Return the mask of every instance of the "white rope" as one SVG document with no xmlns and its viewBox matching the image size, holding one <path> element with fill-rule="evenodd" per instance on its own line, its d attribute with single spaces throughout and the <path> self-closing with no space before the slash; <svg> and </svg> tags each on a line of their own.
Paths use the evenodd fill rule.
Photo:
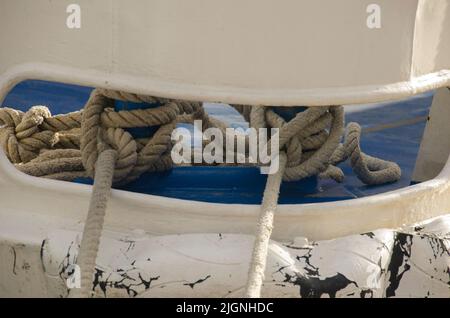
<svg viewBox="0 0 450 318">
<path fill-rule="evenodd" d="M 246 286 L 245 297 L 250 298 L 259 298 L 261 293 L 261 289 L 264 279 L 264 275 L 266 264 L 269 243 L 273 227 L 274 214 L 276 210 L 280 187 L 286 164 L 286 154 L 281 151 L 279 158 L 279 170 L 274 174 L 268 176 L 263 198 L 255 239 Z"/>
</svg>

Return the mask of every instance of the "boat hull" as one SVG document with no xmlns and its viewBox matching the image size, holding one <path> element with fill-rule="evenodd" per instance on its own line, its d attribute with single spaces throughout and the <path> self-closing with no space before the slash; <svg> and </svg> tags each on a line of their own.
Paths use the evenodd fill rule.
<svg viewBox="0 0 450 318">
<path fill-rule="evenodd" d="M 262 290 L 262 297 L 450 297 L 448 274 L 450 259 L 449 246 L 450 216 L 429 220 L 420 224 L 395 231 L 386 229 L 330 240 L 312 242 L 300 236 L 289 242 L 270 242 L 264 283 Z M 93 285 L 96 297 L 243 297 L 253 242 L 253 236 L 237 234 L 193 234 L 150 236 L 140 230 L 125 234 L 105 230 L 97 259 Z M 75 265 L 82 233 L 74 231 L 56 230 L 49 233 L 40 244 L 7 242 L 2 238 L 0 252 L 2 262 L 8 263 L 8 270 L 2 271 L 0 282 L 0 296 L 36 297 L 66 297 L 71 288 L 77 288 L 80 271 Z"/>
</svg>

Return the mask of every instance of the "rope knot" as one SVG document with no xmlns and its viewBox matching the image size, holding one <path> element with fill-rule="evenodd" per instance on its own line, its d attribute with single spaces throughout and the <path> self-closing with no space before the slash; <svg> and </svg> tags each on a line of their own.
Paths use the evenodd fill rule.
<svg viewBox="0 0 450 318">
<path fill-rule="evenodd" d="M 32 106 L 26 113 L 8 108 L 0 108 L 0 123 L 4 126 L 0 133 L 0 141 L 7 156 L 14 163 L 26 163 L 37 157 L 43 149 L 50 148 L 54 146 L 59 140 L 58 135 L 52 131 L 46 130 L 41 126 L 47 118 L 52 117 L 48 108 L 44 106 Z"/>
<path fill-rule="evenodd" d="M 360 147 L 361 127 L 355 123 L 351 123 L 347 126 L 344 144 L 340 144 L 344 129 L 344 112 L 342 106 L 317 107 L 308 108 L 304 111 L 297 113 L 293 119 L 286 121 L 271 108 L 259 106 L 254 107 L 246 106 L 239 106 L 235 108 L 244 115 L 252 127 L 259 128 L 279 128 L 279 150 L 285 152 L 287 157 L 287 165 L 284 171 L 283 181 L 296 181 L 308 177 L 316 175 L 322 178 L 331 178 L 338 182 L 342 182 L 344 177 L 342 170 L 335 165 L 350 158 L 352 169 L 361 181 L 366 184 L 380 184 L 398 181 L 401 176 L 401 169 L 396 163 L 372 157 L 363 153 Z"/>
<path fill-rule="evenodd" d="M 80 145 L 82 157 L 82 162 L 89 176 L 94 177 L 95 164 L 101 151 L 100 144 L 104 144 L 117 151 L 117 160 L 114 172 L 114 183 L 123 183 L 132 181 L 145 172 L 150 171 L 167 170 L 173 165 L 170 156 L 171 145 L 171 135 L 177 121 L 187 114 L 197 114 L 201 108 L 201 104 L 187 101 L 175 101 L 148 96 L 102 89 L 97 89 L 92 92 L 91 96 L 84 109 L 81 122 L 81 136 Z M 161 105 L 154 108 L 122 111 L 115 111 L 108 106 L 112 106 L 115 100 L 151 103 L 157 103 Z M 151 138 L 141 138 L 136 140 L 123 128 L 140 127 L 160 126 Z"/>
<path fill-rule="evenodd" d="M 326 171 L 330 165 L 330 158 L 335 150 L 338 146 L 343 130 L 343 112 L 342 107 L 338 106 L 322 107 L 313 107 L 298 113 L 291 121 L 286 121 L 271 108 L 259 106 L 250 108 L 248 112 L 241 105 L 240 108 L 243 114 L 248 113 L 251 127 L 260 128 L 279 128 L 279 143 L 280 151 L 285 151 L 287 158 L 287 166 L 284 172 L 283 180 L 288 181 L 296 181 L 311 176 L 320 174 Z"/>
</svg>

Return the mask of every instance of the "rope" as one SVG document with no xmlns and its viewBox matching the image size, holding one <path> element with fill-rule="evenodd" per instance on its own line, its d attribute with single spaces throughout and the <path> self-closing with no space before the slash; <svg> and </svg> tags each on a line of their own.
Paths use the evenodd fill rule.
<svg viewBox="0 0 450 318">
<path fill-rule="evenodd" d="M 349 123 L 346 129 L 344 143 L 340 143 L 344 130 L 344 112 L 342 106 L 319 107 L 312 107 L 298 114 L 291 120 L 287 122 L 270 108 L 261 106 L 254 107 L 238 105 L 234 107 L 250 122 L 250 126 L 256 128 L 279 128 L 279 149 L 285 149 L 288 163 L 283 176 L 283 181 L 297 181 L 304 178 L 316 175 L 322 178 L 331 178 L 338 182 L 342 182 L 344 177 L 342 170 L 335 165 L 350 158 L 350 163 L 354 172 L 360 180 L 366 184 L 374 185 L 398 181 L 401 176 L 401 169 L 396 163 L 369 156 L 361 151 L 360 145 L 361 127 L 356 123 Z M 270 142 L 268 146 L 270 151 Z"/>
<path fill-rule="evenodd" d="M 343 152 L 343 157 L 339 158 L 339 162 L 343 161 L 350 157 L 352 169 L 362 182 L 372 185 L 378 185 L 399 180 L 401 176 L 401 169 L 397 164 L 379 159 L 365 154 L 361 151 L 360 146 L 361 127 L 356 123 L 350 123 L 347 128 L 344 146 L 342 148 L 338 148 L 334 156 L 339 156 Z"/>
<path fill-rule="evenodd" d="M 107 203 L 110 195 L 114 170 L 115 163 L 117 159 L 117 151 L 109 149 L 100 153 L 97 163 L 92 195 L 90 201 L 88 213 L 83 232 L 79 253 L 77 257 L 77 263 L 81 270 L 80 289 L 72 289 L 69 296 L 75 298 L 86 298 L 91 297 L 94 295 L 92 286 L 95 269 L 96 260 L 99 248 L 101 234 L 103 226 Z"/>
<path fill-rule="evenodd" d="M 347 127 L 344 144 L 339 144 L 344 128 L 343 108 L 339 106 L 334 106 L 327 108 L 310 108 L 303 112 L 297 114 L 295 118 L 287 122 L 274 112 L 259 106 L 246 110 L 243 106 L 235 108 L 249 119 L 251 125 L 256 128 L 269 127 L 279 128 L 280 142 L 280 167 L 277 173 L 269 176 L 265 188 L 250 264 L 245 296 L 249 298 L 260 298 L 263 284 L 270 238 L 273 227 L 274 214 L 276 210 L 279 192 L 282 179 L 288 181 L 295 181 L 313 175 L 319 175 L 332 178 L 339 181 L 343 180 L 343 172 L 334 165 L 350 157 L 352 169 L 359 178 L 367 184 L 378 184 L 395 181 L 400 178 L 401 170 L 397 164 L 372 157 L 363 153 L 360 148 L 361 127 L 355 123 L 350 123 Z M 329 131 L 324 129 L 331 124 Z"/>
<path fill-rule="evenodd" d="M 171 146 L 171 134 L 177 123 L 182 122 L 190 123 L 197 119 L 203 119 L 204 128 L 217 127 L 226 135 L 226 125 L 219 120 L 209 117 L 199 103 L 166 99 L 95 88 L 83 110 L 63 115 L 52 116 L 46 106 L 35 106 L 25 113 L 9 108 L 0 108 L 0 143 L 9 158 L 18 169 L 30 175 L 69 181 L 81 177 L 94 177 L 94 186 L 77 262 L 81 269 L 81 290 L 71 292 L 70 297 L 89 297 L 93 295 L 92 282 L 106 208 L 112 184 L 127 183 L 137 178 L 144 172 L 170 169 L 173 165 L 170 156 Z M 254 128 L 279 128 L 280 163 L 278 172 L 268 177 L 264 193 L 245 293 L 246 297 L 260 297 L 264 276 L 268 249 L 280 187 L 282 181 L 295 181 L 314 175 L 342 182 L 344 174 L 337 164 L 350 158 L 352 169 L 361 181 L 367 184 L 378 184 L 397 181 L 402 173 L 397 164 L 367 155 L 360 150 L 361 127 L 355 123 L 350 123 L 346 129 L 344 143 L 340 143 L 344 130 L 344 114 L 342 106 L 313 107 L 299 113 L 291 121 L 286 121 L 269 107 L 257 106 L 233 105 Z M 114 100 L 151 103 L 159 103 L 158 108 L 117 111 L 112 110 Z M 124 128 L 160 126 L 151 138 L 134 139 Z M 247 150 L 249 141 L 248 135 L 245 139 Z"/>
<path fill-rule="evenodd" d="M 203 119 L 204 129 L 215 127 L 223 130 L 225 139 L 227 126 L 219 120 L 208 117 L 199 103 L 171 100 L 101 89 L 95 89 L 83 111 L 53 116 L 45 106 L 35 106 L 25 113 L 9 108 L 0 108 L 0 143 L 11 162 L 15 163 L 18 169 L 30 175 L 70 181 L 77 178 L 94 176 L 95 163 L 98 157 L 97 136 L 101 130 L 106 135 L 107 143 L 118 152 L 118 160 L 115 170 L 113 184 L 122 184 L 132 181 L 145 172 L 166 170 L 172 167 L 170 156 L 171 144 L 170 135 L 177 122 L 191 122 L 196 119 Z M 288 122 L 268 107 L 235 105 L 236 109 L 241 112 L 253 128 L 280 128 L 280 147 L 286 149 L 288 165 L 283 176 L 283 181 L 296 181 L 316 174 L 321 178 L 331 178 L 338 182 L 343 182 L 344 174 L 337 164 L 350 158 L 350 163 L 355 173 L 361 181 L 367 184 L 378 184 L 397 181 L 401 175 L 400 168 L 395 163 L 368 156 L 361 151 L 359 144 L 361 131 L 357 123 L 351 123 L 347 126 L 344 144 L 340 145 L 340 140 L 344 132 L 343 110 L 341 106 L 313 107 L 297 114 L 295 118 Z M 113 99 L 137 102 L 162 103 L 160 107 L 117 112 L 112 109 Z M 123 128 L 150 126 L 161 126 L 151 138 L 134 139 Z M 245 136 L 246 150 L 250 141 Z"/>
<path fill-rule="evenodd" d="M 275 174 L 269 175 L 266 185 L 264 193 L 262 205 L 256 232 L 254 246 L 249 271 L 245 294 L 246 297 L 251 298 L 259 298 L 264 278 L 269 242 L 273 227 L 274 214 L 276 210 L 280 187 L 287 159 L 285 153 L 281 151 L 280 156 L 279 169 Z"/>
<path fill-rule="evenodd" d="M 108 145 L 118 153 L 118 159 L 115 167 L 113 183 L 118 184 L 130 182 L 145 172 L 157 171 L 170 169 L 173 165 L 170 159 L 171 141 L 171 134 L 177 122 L 201 119 L 209 124 L 209 119 L 201 107 L 200 103 L 170 100 L 102 89 L 96 89 L 92 93 L 87 103 L 82 111 L 52 117 L 46 106 L 34 106 L 27 113 L 8 108 L 0 108 L 0 122 L 3 126 L 0 130 L 0 143 L 11 162 L 15 163 L 18 169 L 30 175 L 69 181 L 81 177 L 93 177 L 96 163 L 99 153 L 97 146 L 97 136 L 101 133 Z M 114 99 L 135 102 L 162 103 L 160 107 L 116 112 L 111 108 Z M 123 128 L 160 126 L 156 133 L 150 138 L 135 139 Z"/>
</svg>

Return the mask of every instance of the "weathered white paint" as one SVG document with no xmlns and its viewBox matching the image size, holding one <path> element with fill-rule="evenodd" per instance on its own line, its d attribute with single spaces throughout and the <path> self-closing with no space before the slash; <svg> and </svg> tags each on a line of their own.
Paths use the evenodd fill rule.
<svg viewBox="0 0 450 318">
<path fill-rule="evenodd" d="M 269 297 L 450 297 L 449 276 L 450 214 L 395 231 L 387 229 L 325 241 L 309 241 L 300 237 L 288 242 L 270 242 L 262 296 Z M 105 231 L 97 261 L 94 288 L 97 297 L 242 297 L 250 259 L 253 237 L 248 235 L 218 233 L 151 236 L 141 231 L 122 233 Z M 41 244 L 24 243 L 19 245 L 0 238 L 0 252 L 3 267 L 0 283 L 0 296 L 32 296 L 65 297 L 68 292 L 66 280 L 78 254 L 81 232 L 55 229 L 42 238 Z"/>
<path fill-rule="evenodd" d="M 82 22 L 80 29 L 70 29 L 65 26 L 67 1 L 27 0 L 5 0 L 0 3 L 0 38 L 3 49 L 0 53 L 0 94 L 1 98 L 18 81 L 28 78 L 37 78 L 131 91 L 145 94 L 207 101 L 275 105 L 315 105 L 365 103 L 401 98 L 442 86 L 450 86 L 450 42 L 446 32 L 450 24 L 450 0 L 378 0 L 382 16 L 382 28 L 370 29 L 366 24 L 368 0 L 348 0 L 343 3 L 332 0 L 288 0 L 276 5 L 272 0 L 230 1 L 137 0 L 132 3 L 118 0 L 77 1 L 81 8 Z"/>
</svg>

